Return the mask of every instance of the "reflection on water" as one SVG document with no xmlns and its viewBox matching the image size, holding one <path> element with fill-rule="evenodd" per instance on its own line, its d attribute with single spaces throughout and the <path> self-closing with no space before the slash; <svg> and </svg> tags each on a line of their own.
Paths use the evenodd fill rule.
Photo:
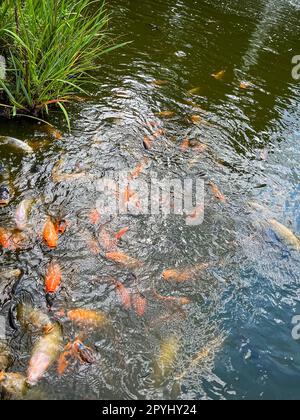
<svg viewBox="0 0 300 420">
<path fill-rule="evenodd" d="M 29 244 L 18 252 L 2 251 L 3 270 L 21 268 L 22 274 L 16 293 L 23 288 L 32 292 L 36 306 L 47 312 L 43 280 L 48 264 L 54 259 L 59 262 L 63 273 L 63 286 L 54 302 L 53 313 L 80 307 L 104 311 L 110 319 L 109 327 L 89 331 L 85 344 L 97 352 L 97 362 L 91 365 L 72 362 L 64 376 L 58 377 L 55 365 L 27 398 L 234 398 L 297 398 L 300 366 L 298 343 L 291 338 L 291 318 L 300 311 L 298 286 L 299 256 L 271 228 L 268 220 L 275 218 L 298 235 L 300 231 L 299 206 L 299 109 L 300 85 L 291 78 L 291 58 L 299 53 L 300 17 L 299 2 L 281 0 L 220 2 L 189 0 L 148 1 L 112 0 L 109 6 L 112 12 L 112 32 L 134 41 L 128 47 L 104 59 L 99 69 L 99 87 L 91 101 L 74 106 L 72 110 L 74 124 L 72 132 L 55 141 L 39 127 L 22 121 L 17 127 L 15 123 L 1 122 L 0 133 L 26 140 L 36 150 L 34 155 L 15 154 L 0 146 L 2 167 L 1 182 L 10 188 L 12 201 L 8 207 L 1 209 L 1 227 L 13 227 L 15 207 L 25 198 L 35 198 L 35 204 L 31 213 Z M 129 226 L 117 248 L 144 263 L 141 267 L 127 269 L 93 252 L 90 246 L 100 229 L 90 224 L 90 214 L 98 198 L 94 180 L 112 171 L 133 170 L 146 156 L 149 162 L 140 176 L 147 181 L 150 170 L 162 176 L 200 176 L 206 181 L 205 218 L 202 226 L 188 227 L 182 217 L 132 216 L 128 215 L 102 220 L 110 236 Z M 69 225 L 56 250 L 46 250 L 40 236 L 47 216 L 68 220 Z M 25 373 L 35 337 L 15 333 L 8 328 L 16 358 L 12 370 Z M 118 279 L 133 296 L 144 296 L 147 301 L 144 317 L 122 305 L 111 277 Z M 181 270 L 211 261 L 213 267 L 196 275 L 189 281 L 175 283 L 163 281 L 162 272 L 170 268 Z M 54 184 L 51 174 L 59 159 L 63 159 L 62 170 L 66 173 L 85 172 L 88 176 Z M 80 333 L 80 329 L 62 318 L 65 345 Z M 160 296 L 184 296 L 191 303 L 182 307 L 155 297 L 154 288 Z M 214 182 L 227 199 L 226 203 L 215 199 L 208 183 Z M 247 206 L 250 200 L 270 209 L 262 212 Z M 53 115 L 53 123 L 66 133 L 61 116 Z M 153 140 L 150 150 L 144 148 L 145 136 Z M 0 314 L 7 316 L 9 305 L 5 304 Z M 154 127 L 161 129 L 160 135 L 153 139 Z M 100 247 L 105 248 L 105 237 L 100 235 Z M 223 72 L 218 81 L 210 75 Z M 247 90 L 240 87 L 242 81 L 249 83 Z M 10 300 L 10 287 L 3 300 Z M 194 146 L 183 142 L 188 138 Z"/>
</svg>

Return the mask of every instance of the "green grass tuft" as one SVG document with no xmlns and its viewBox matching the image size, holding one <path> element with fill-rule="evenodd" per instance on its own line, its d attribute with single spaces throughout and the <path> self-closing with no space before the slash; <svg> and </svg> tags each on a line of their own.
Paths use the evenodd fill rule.
<svg viewBox="0 0 300 420">
<path fill-rule="evenodd" d="M 90 74 L 98 68 L 97 62 L 102 55 L 115 49 L 125 44 L 113 45 L 108 40 L 107 27 L 109 22 L 104 0 L 2 0 L 0 8 L 0 54 L 6 58 L 6 79 L 0 79 L 0 105 L 8 117 L 23 115 L 38 117 L 48 114 L 50 107 L 57 106 L 62 112 L 70 126 L 66 103 L 77 100 L 80 94 L 88 95 L 83 87 L 87 87 L 89 83 L 95 83 L 95 79 Z"/>
</svg>

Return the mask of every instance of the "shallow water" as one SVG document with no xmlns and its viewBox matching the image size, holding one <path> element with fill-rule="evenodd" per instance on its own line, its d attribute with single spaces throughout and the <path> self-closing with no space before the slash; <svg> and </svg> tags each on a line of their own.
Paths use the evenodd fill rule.
<svg viewBox="0 0 300 420">
<path fill-rule="evenodd" d="M 52 121 L 64 134 L 61 140 L 52 140 L 39 127 L 24 121 L 18 123 L 0 122 L 0 135 L 8 135 L 25 140 L 36 150 L 32 157 L 14 153 L 0 146 L 1 160 L 6 170 L 5 181 L 14 192 L 12 203 L 1 211 L 1 226 L 12 226 L 16 206 L 24 197 L 34 197 L 36 201 L 31 217 L 30 243 L 26 249 L 15 253 L 3 250 L 1 257 L 1 269 L 22 268 L 23 274 L 15 293 L 24 288 L 32 292 L 37 306 L 47 311 L 43 283 L 44 271 L 51 259 L 57 259 L 63 270 L 63 286 L 54 303 L 53 312 L 76 307 L 99 309 L 107 313 L 111 321 L 110 328 L 89 331 L 86 343 L 97 352 L 98 362 L 91 366 L 73 362 L 64 376 L 58 377 L 54 365 L 40 383 L 26 398 L 86 399 L 127 398 L 182 398 L 200 399 L 297 398 L 300 375 L 299 343 L 292 338 L 292 317 L 300 313 L 299 290 L 299 254 L 289 249 L 264 221 L 274 217 L 300 235 L 299 203 L 300 83 L 292 79 L 292 56 L 299 55 L 300 5 L 298 0 L 245 1 L 177 0 L 142 1 L 110 0 L 111 33 L 133 43 L 103 59 L 99 68 L 99 85 L 90 100 L 73 106 L 71 111 L 73 126 L 70 135 L 61 116 L 54 114 Z M 146 156 L 149 163 L 141 178 L 147 180 L 151 171 L 166 177 L 201 177 L 206 183 L 204 223 L 195 227 L 187 226 L 183 216 L 166 217 L 125 215 L 103 219 L 109 232 L 114 233 L 126 225 L 130 228 L 118 247 L 144 264 L 140 269 L 125 270 L 90 251 L 88 243 L 99 231 L 89 224 L 88 215 L 99 197 L 95 180 L 84 179 L 73 182 L 54 183 L 50 173 L 61 156 L 65 158 L 64 171 L 84 170 L 98 179 L 113 171 L 133 170 Z M 144 316 L 140 317 L 121 306 L 110 276 L 116 277 L 135 293 L 139 291 L 147 298 L 148 305 Z M 46 250 L 39 235 L 47 215 L 66 218 L 70 225 L 55 251 Z M 34 338 L 20 333 L 16 334 L 7 326 L 7 333 L 16 357 L 13 371 L 26 372 Z M 161 344 L 175 335 L 179 338 L 179 349 L 176 361 L 161 381 L 153 373 Z M 168 283 L 161 278 L 163 269 L 191 267 L 203 262 L 212 262 L 212 267 L 184 284 Z M 161 294 L 187 296 L 192 302 L 182 309 L 156 300 L 153 294 L 154 285 Z M 149 152 L 143 146 L 143 137 L 150 134 L 149 121 L 165 129 L 165 134 L 158 138 Z M 207 146 L 205 151 L 182 150 L 181 145 L 185 138 L 196 139 Z M 75 338 L 80 331 L 63 319 L 64 343 Z M 227 203 L 220 202 L 213 197 L 208 186 L 209 181 L 215 182 L 227 199 Z M 270 214 L 249 209 L 248 201 L 258 202 L 269 208 Z M 204 355 L 182 376 L 193 358 L 202 351 Z M 225 77 L 218 81 L 210 75 L 226 69 Z M 167 119 L 157 115 L 163 111 L 173 111 L 174 115 Z M 242 80 L 254 85 L 245 91 L 239 87 Z M 190 122 L 193 115 L 202 116 L 200 124 Z M 9 301 L 0 312 L 5 318 L 8 314 Z M 153 84 L 155 80 L 168 81 L 160 86 Z M 194 95 L 188 92 L 197 87 Z"/>
</svg>

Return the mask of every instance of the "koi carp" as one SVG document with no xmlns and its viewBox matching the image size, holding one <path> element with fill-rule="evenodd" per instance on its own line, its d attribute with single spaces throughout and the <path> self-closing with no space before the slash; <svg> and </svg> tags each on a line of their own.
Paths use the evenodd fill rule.
<svg viewBox="0 0 300 420">
<path fill-rule="evenodd" d="M 35 345 L 32 354 L 29 364 L 27 375 L 27 383 L 32 386 L 37 384 L 38 382 L 52 365 L 55 361 L 59 355 L 63 340 L 62 333 L 60 325 L 56 324 L 50 333 L 40 338 Z"/>
<path fill-rule="evenodd" d="M 43 233 L 43 238 L 45 242 L 49 248 L 56 248 L 58 244 L 58 235 L 54 224 L 50 218 L 48 218 L 44 226 Z"/>
<path fill-rule="evenodd" d="M 191 268 L 188 268 L 184 270 L 170 269 L 165 270 L 162 275 L 163 275 L 164 280 L 169 281 L 184 282 L 193 279 L 196 275 L 202 271 L 207 270 L 213 264 L 209 263 L 203 263 L 195 266 Z"/>
</svg>

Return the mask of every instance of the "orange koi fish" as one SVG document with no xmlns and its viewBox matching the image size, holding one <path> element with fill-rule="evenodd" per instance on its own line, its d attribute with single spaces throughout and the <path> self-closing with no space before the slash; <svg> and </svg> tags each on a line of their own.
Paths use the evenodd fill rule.
<svg viewBox="0 0 300 420">
<path fill-rule="evenodd" d="M 105 228 L 103 227 L 100 232 L 99 235 L 99 241 L 102 246 L 102 248 L 108 251 L 113 250 L 116 246 L 116 239 L 112 238 L 111 236 Z"/>
<path fill-rule="evenodd" d="M 156 80 L 152 81 L 152 84 L 155 86 L 159 87 L 167 85 L 169 82 L 166 80 Z"/>
<path fill-rule="evenodd" d="M 100 212 L 99 214 L 98 210 L 95 209 L 91 211 L 89 215 L 89 220 L 92 225 L 97 225 L 100 221 L 100 217 L 101 219 Z"/>
<path fill-rule="evenodd" d="M 204 264 L 199 264 L 194 267 L 183 270 L 171 269 L 165 270 L 162 275 L 163 275 L 164 280 L 168 281 L 172 281 L 183 282 L 193 279 L 198 273 L 207 269 L 213 264 L 209 263 L 202 263 Z"/>
<path fill-rule="evenodd" d="M 224 77 L 226 73 L 226 70 L 221 70 L 223 71 L 220 71 L 211 75 L 213 77 L 217 80 L 222 80 Z"/>
<path fill-rule="evenodd" d="M 121 303 L 126 309 L 130 309 L 131 307 L 131 295 L 129 291 L 122 283 L 115 279 L 113 280 L 116 287 L 116 290 Z"/>
<path fill-rule="evenodd" d="M 54 127 L 47 124 L 45 124 L 42 128 L 44 131 L 54 138 L 54 139 L 59 140 L 62 138 L 62 133 Z"/>
<path fill-rule="evenodd" d="M 94 327 L 99 327 L 104 325 L 108 323 L 108 319 L 106 315 L 103 312 L 78 308 L 80 309 L 77 309 L 71 310 L 67 312 L 67 316 L 70 320 L 76 324 L 83 326 Z"/>
<path fill-rule="evenodd" d="M 240 84 L 240 88 L 243 89 L 249 89 L 253 88 L 253 84 L 251 82 L 245 81 L 241 81 Z"/>
<path fill-rule="evenodd" d="M 182 297 L 166 296 L 161 295 L 156 291 L 154 291 L 154 296 L 158 299 L 162 301 L 174 303 L 181 305 L 186 305 L 191 303 L 190 299 L 186 297 Z"/>
<path fill-rule="evenodd" d="M 227 198 L 223 195 L 217 186 L 217 185 L 212 182 L 210 182 L 209 185 L 212 192 L 216 199 L 220 200 L 220 201 L 225 203 L 227 202 Z"/>
<path fill-rule="evenodd" d="M 95 240 L 90 240 L 87 242 L 90 249 L 93 254 L 96 255 L 100 254 L 101 250 L 97 241 Z"/>
<path fill-rule="evenodd" d="M 118 251 L 114 252 L 110 252 L 106 254 L 106 258 L 109 260 L 113 261 L 125 267 L 129 268 L 133 268 L 141 266 L 141 262 L 129 256 L 122 252 Z"/>
<path fill-rule="evenodd" d="M 158 117 L 165 118 L 169 118 L 175 115 L 175 112 L 173 111 L 162 111 L 156 114 Z"/>
<path fill-rule="evenodd" d="M 192 222 L 194 220 L 198 219 L 204 212 L 204 207 L 205 206 L 201 205 L 197 207 L 192 213 L 187 215 L 187 219 L 191 221 Z"/>
<path fill-rule="evenodd" d="M 62 277 L 62 273 L 59 264 L 52 262 L 49 266 L 47 272 L 47 274 L 45 280 L 45 289 L 46 293 L 56 293 L 61 283 Z"/>
<path fill-rule="evenodd" d="M 68 343 L 65 348 L 63 352 L 60 356 L 58 360 L 57 371 L 60 376 L 64 374 L 69 364 L 69 360 L 71 357 L 76 358 L 82 363 L 86 363 L 90 364 L 95 363 L 96 359 L 94 352 L 90 348 L 86 346 L 77 338 L 73 343 Z"/>
<path fill-rule="evenodd" d="M 135 294 L 132 299 L 132 304 L 135 311 L 138 316 L 141 317 L 144 315 L 147 305 L 147 301 L 145 297 L 144 297 L 139 293 L 137 294 Z"/>
<path fill-rule="evenodd" d="M 152 134 L 153 138 L 156 139 L 165 134 L 165 130 L 161 128 L 159 129 Z"/>
<path fill-rule="evenodd" d="M 202 120 L 202 117 L 198 115 L 192 115 L 191 118 L 191 122 L 195 124 L 200 124 Z"/>
<path fill-rule="evenodd" d="M 11 233 L 5 229 L 4 228 L 0 228 L 0 246 L 5 249 L 10 249 L 12 245 L 11 240 Z"/>
<path fill-rule="evenodd" d="M 180 147 L 181 150 L 184 151 L 188 150 L 190 146 L 190 142 L 189 139 L 184 139 Z"/>
<path fill-rule="evenodd" d="M 44 226 L 43 234 L 43 238 L 45 242 L 49 248 L 56 248 L 58 243 L 58 235 L 56 231 L 55 226 L 49 217 Z"/>
</svg>

